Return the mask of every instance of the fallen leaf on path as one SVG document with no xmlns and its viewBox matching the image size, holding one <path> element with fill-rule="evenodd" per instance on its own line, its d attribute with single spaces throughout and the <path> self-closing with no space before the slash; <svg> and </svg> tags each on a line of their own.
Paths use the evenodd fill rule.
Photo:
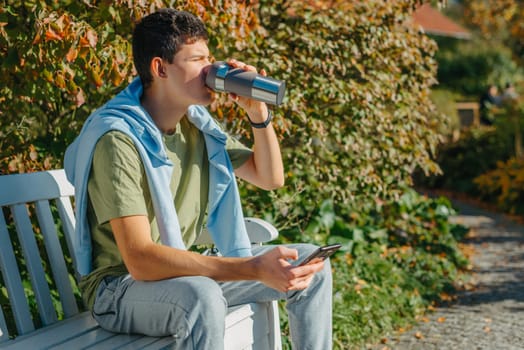
<svg viewBox="0 0 524 350">
<path fill-rule="evenodd" d="M 441 300 L 446 301 L 451 301 L 457 299 L 457 296 L 455 295 L 451 295 L 447 293 L 443 292 L 439 295 L 441 299 Z"/>
<path fill-rule="evenodd" d="M 466 235 L 465 238 L 473 238 L 477 237 L 477 231 L 473 228 L 471 228 Z"/>
<path fill-rule="evenodd" d="M 439 317 L 437 320 L 437 322 L 442 323 L 446 321 L 446 318 L 444 317 Z"/>
<path fill-rule="evenodd" d="M 467 291 L 471 291 L 477 288 L 477 286 L 476 282 L 472 283 L 469 282 L 464 285 L 464 289 Z"/>
<path fill-rule="evenodd" d="M 414 336 L 418 339 L 420 339 L 424 338 L 423 334 L 420 332 L 416 332 Z"/>
</svg>

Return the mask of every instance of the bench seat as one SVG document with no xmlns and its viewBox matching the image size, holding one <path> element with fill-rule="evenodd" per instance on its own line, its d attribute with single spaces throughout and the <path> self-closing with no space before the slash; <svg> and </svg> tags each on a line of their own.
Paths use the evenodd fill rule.
<svg viewBox="0 0 524 350">
<path fill-rule="evenodd" d="M 88 312 L 83 312 L 64 321 L 58 322 L 50 326 L 36 330 L 27 335 L 19 336 L 16 340 L 0 345 L 0 349 L 13 350 L 44 349 L 55 350 L 86 349 L 108 350 L 117 349 L 143 349 L 152 350 L 165 348 L 174 342 L 173 337 L 152 337 L 130 334 L 118 334 L 107 331 L 101 328 Z M 255 304 L 247 304 L 230 308 L 226 321 L 226 336 L 225 343 L 233 349 L 251 349 L 253 343 L 258 343 L 261 349 L 270 349 L 270 345 L 265 339 L 269 333 L 268 323 L 263 319 L 268 311 L 263 309 L 266 305 L 254 303 Z M 253 339 L 251 329 L 255 323 L 258 327 L 259 339 Z"/>
</svg>

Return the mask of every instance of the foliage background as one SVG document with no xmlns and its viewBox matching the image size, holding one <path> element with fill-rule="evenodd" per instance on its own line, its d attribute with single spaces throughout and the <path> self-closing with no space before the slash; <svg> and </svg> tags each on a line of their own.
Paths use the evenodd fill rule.
<svg viewBox="0 0 524 350">
<path fill-rule="evenodd" d="M 238 2 L 230 0 L 204 1 L 119 0 L 115 1 L 31 0 L 21 2 L 6 0 L 0 10 L 0 173 L 23 172 L 60 167 L 65 147 L 74 137 L 89 114 L 126 85 L 134 73 L 129 42 L 133 21 L 164 5 L 188 10 L 202 17 L 210 31 L 210 47 L 217 58 L 235 57 L 268 70 L 271 75 L 287 81 L 287 97 L 283 106 L 277 109 L 274 123 L 281 140 L 286 169 L 286 187 L 277 191 L 264 193 L 246 184 L 241 185 L 246 214 L 267 218 L 281 230 L 281 241 L 305 241 L 320 244 L 335 240 L 344 243 L 344 250 L 332 260 L 336 272 L 334 344 L 339 348 L 350 348 L 374 339 L 410 321 L 430 304 L 452 288 L 458 276 L 458 269 L 466 265 L 456 242 L 464 233 L 462 229 L 448 224 L 447 217 L 454 212 L 447 200 L 422 197 L 411 189 L 411 175 L 416 168 L 425 174 L 437 173 L 439 168 L 432 158 L 441 139 L 440 130 L 448 124 L 448 118 L 436 110 L 431 99 L 431 87 L 436 81 L 435 42 L 419 32 L 409 21 L 418 1 L 256 1 Z M 240 112 L 223 100 L 223 95 L 211 108 L 231 132 L 249 144 L 251 140 L 248 125 Z"/>
<path fill-rule="evenodd" d="M 417 185 L 460 192 L 488 204 L 502 212 L 521 215 L 524 211 L 520 202 L 524 195 L 524 191 L 519 184 L 520 179 L 524 177 L 522 133 L 524 126 L 524 63 L 523 59 L 524 35 L 522 24 L 524 13 L 523 1 L 516 0 L 463 0 L 450 3 L 446 13 L 467 28 L 472 33 L 472 41 L 467 41 L 444 38 L 435 38 L 440 48 L 435 56 L 439 66 L 437 76 L 439 83 L 439 90 L 448 91 L 455 96 L 447 100 L 448 105 L 454 101 L 471 101 L 478 102 L 481 95 L 486 91 L 488 84 L 495 84 L 502 94 L 507 83 L 512 83 L 517 93 L 515 98 L 505 100 L 502 105 L 487 109 L 489 116 L 494 120 L 493 125 L 467 128 L 462 128 L 460 139 L 445 144 L 439 147 L 437 161 L 443 173 L 436 176 L 416 178 Z"/>
</svg>

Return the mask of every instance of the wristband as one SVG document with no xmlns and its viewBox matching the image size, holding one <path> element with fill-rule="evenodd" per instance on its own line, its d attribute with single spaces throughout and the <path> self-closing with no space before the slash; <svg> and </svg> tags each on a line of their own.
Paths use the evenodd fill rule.
<svg viewBox="0 0 524 350">
<path fill-rule="evenodd" d="M 269 124 L 271 121 L 273 117 L 272 111 L 269 108 L 268 110 L 268 115 L 267 119 L 263 122 L 259 123 L 255 123 L 251 121 L 251 120 L 248 115 L 248 118 L 250 122 L 252 127 L 255 128 L 259 129 L 266 128 Z"/>
</svg>

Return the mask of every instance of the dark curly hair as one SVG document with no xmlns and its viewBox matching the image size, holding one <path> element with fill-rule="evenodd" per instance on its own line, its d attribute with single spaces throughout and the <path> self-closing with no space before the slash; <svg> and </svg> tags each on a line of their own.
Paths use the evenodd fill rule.
<svg viewBox="0 0 524 350">
<path fill-rule="evenodd" d="M 133 32 L 132 48 L 134 64 L 145 89 L 151 84 L 153 79 L 150 70 L 150 63 L 154 57 L 159 57 L 166 60 L 171 64 L 175 55 L 180 49 L 183 44 L 193 43 L 199 40 L 208 40 L 208 36 L 206 28 L 203 22 L 197 16 L 185 11 L 179 11 L 168 8 L 164 8 L 142 18 L 136 26 Z"/>
</svg>

